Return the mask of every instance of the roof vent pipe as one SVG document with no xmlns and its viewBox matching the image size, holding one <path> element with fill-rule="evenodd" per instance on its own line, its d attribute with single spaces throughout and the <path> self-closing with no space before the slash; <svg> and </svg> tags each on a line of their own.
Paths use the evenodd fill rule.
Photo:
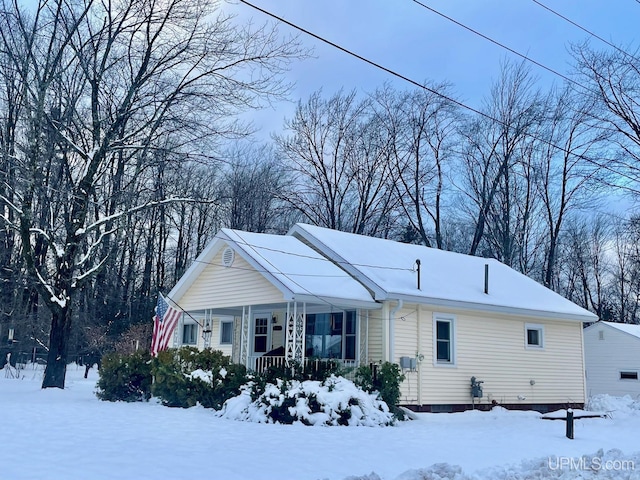
<svg viewBox="0 0 640 480">
<path fill-rule="evenodd" d="M 484 275 L 484 293 L 487 294 L 489 293 L 489 265 L 487 264 L 485 264 Z"/>
<path fill-rule="evenodd" d="M 421 273 L 420 269 L 421 263 L 420 259 L 416 259 L 417 271 L 417 289 L 420 290 L 421 288 Z"/>
</svg>

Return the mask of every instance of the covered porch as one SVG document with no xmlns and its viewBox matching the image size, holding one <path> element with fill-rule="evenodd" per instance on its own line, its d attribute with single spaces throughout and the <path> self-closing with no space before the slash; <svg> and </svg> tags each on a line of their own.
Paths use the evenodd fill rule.
<svg viewBox="0 0 640 480">
<path fill-rule="evenodd" d="M 205 333 L 215 321 L 231 323 L 226 333 L 220 328 L 218 338 L 207 339 L 203 331 L 204 347 L 216 348 L 216 343 L 230 341 L 232 362 L 245 365 L 249 371 L 262 372 L 271 367 L 287 367 L 298 365 L 305 369 L 319 367 L 319 362 L 334 361 L 351 371 L 368 361 L 369 318 L 373 309 L 355 305 L 336 305 L 320 302 L 291 301 L 279 303 L 246 305 L 228 308 L 210 308 L 204 312 Z"/>
</svg>

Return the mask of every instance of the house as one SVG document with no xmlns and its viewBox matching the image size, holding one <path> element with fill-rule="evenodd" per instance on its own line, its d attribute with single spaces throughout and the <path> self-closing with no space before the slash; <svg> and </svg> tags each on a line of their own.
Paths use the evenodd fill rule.
<svg viewBox="0 0 640 480">
<path fill-rule="evenodd" d="M 599 394 L 608 394 L 616 396 L 629 395 L 640 398 L 640 325 L 625 324 L 600 321 L 585 328 L 584 333 L 584 339 L 586 374 L 587 392 L 588 396 Z"/>
<path fill-rule="evenodd" d="M 174 338 L 174 345 L 212 346 L 253 370 L 304 358 L 336 359 L 350 367 L 387 361 L 398 363 L 405 374 L 401 404 L 424 411 L 450 411 L 503 405 L 508 407 L 546 409 L 585 402 L 582 323 L 598 320 L 596 316 L 498 261 L 296 223 L 287 235 L 257 234 L 222 228 L 168 295 L 169 300 L 185 312 Z M 479 382 L 472 398 L 471 377 Z"/>
</svg>

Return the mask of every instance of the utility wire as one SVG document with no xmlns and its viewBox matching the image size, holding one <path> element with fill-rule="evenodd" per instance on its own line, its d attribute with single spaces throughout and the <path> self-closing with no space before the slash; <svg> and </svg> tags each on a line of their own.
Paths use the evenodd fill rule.
<svg viewBox="0 0 640 480">
<path fill-rule="evenodd" d="M 432 12 L 479 36 L 484 39 L 547 71 L 561 78 L 567 82 L 579 87 L 595 96 L 600 96 L 601 92 L 593 89 L 527 56 L 468 26 L 456 20 L 425 4 L 418 0 L 410 0 L 415 3 Z M 599 122 L 602 119 L 588 111 L 585 111 L 584 114 L 590 118 Z M 618 132 L 617 129 L 608 128 L 600 126 L 603 130 L 607 130 L 611 132 Z M 634 104 L 638 105 L 637 101 L 630 99 Z M 602 75 L 596 73 L 602 79 Z"/>
<path fill-rule="evenodd" d="M 539 67 L 583 89 L 592 93 L 596 93 L 595 91 L 558 71 L 539 62 L 526 55 L 521 53 L 498 41 L 482 33 L 427 5 L 418 0 L 411 0 L 415 3 L 435 14 L 477 35 L 490 42 Z"/>
<path fill-rule="evenodd" d="M 288 278 L 290 276 L 301 277 L 324 278 L 351 278 L 346 273 L 342 275 L 331 275 L 315 274 L 309 273 L 309 274 L 277 271 L 276 272 L 270 270 L 248 267 L 232 266 L 224 267 L 233 270 L 255 272 L 272 274 L 276 273 L 284 276 Z M 206 265 L 218 265 L 214 262 L 210 262 L 196 259 L 195 258 L 194 263 L 200 263 Z M 263 247 L 257 246 L 258 249 Z M 242 242 L 235 242 L 240 244 Z"/>
<path fill-rule="evenodd" d="M 583 31 L 589 35 L 597 39 L 618 51 L 624 55 L 638 61 L 638 59 L 624 50 L 614 44 L 610 42 L 586 28 L 582 26 L 556 11 L 537 0 L 531 0 L 536 4 L 545 9 L 551 13 L 559 17 L 567 22 Z M 635 0 L 639 3 L 640 3 L 640 0 Z"/>
<path fill-rule="evenodd" d="M 362 264 L 347 262 L 335 262 L 323 257 L 301 254 L 273 248 L 253 244 L 242 241 L 233 240 L 238 244 L 247 246 L 255 250 L 256 248 L 297 257 L 306 258 L 317 260 L 326 261 L 333 264 L 335 263 L 359 267 L 389 270 L 404 271 L 415 272 L 415 268 L 407 268 L 387 266 L 366 264 Z M 232 230 L 237 234 L 238 230 Z M 424 248 L 430 248 L 425 246 Z"/>
<path fill-rule="evenodd" d="M 389 68 L 385 67 L 354 52 L 289 21 L 277 15 L 259 7 L 245 0 L 238 0 L 242 3 L 270 17 L 345 53 L 396 77 L 433 94 L 482 117 L 505 127 L 509 127 L 506 123 L 490 115 L 418 82 Z M 633 179 L 624 173 L 615 170 L 605 164 L 596 161 L 579 154 L 574 153 L 548 140 L 531 133 L 525 133 L 526 136 L 543 143 L 569 155 L 585 161 L 599 168 L 624 178 Z M 634 193 L 640 194 L 640 190 L 625 186 L 621 188 Z"/>
<path fill-rule="evenodd" d="M 315 298 L 321 302 L 327 304 L 332 310 L 337 307 L 330 302 L 323 298 L 315 294 L 306 288 L 302 285 L 291 278 L 291 277 L 284 273 L 258 251 L 257 248 L 251 246 L 250 248 L 266 262 L 274 268 L 275 272 L 270 273 L 278 273 L 282 275 L 290 281 L 305 291 L 311 296 Z M 237 237 L 241 239 L 244 243 L 244 240 L 238 231 L 234 231 Z"/>
</svg>

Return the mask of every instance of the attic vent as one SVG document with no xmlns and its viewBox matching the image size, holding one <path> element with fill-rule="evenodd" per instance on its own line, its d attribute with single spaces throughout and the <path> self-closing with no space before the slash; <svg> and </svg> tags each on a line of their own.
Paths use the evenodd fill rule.
<svg viewBox="0 0 640 480">
<path fill-rule="evenodd" d="M 235 257 L 235 253 L 233 249 L 229 247 L 226 247 L 222 254 L 222 264 L 226 267 L 230 267 L 233 263 Z"/>
</svg>

